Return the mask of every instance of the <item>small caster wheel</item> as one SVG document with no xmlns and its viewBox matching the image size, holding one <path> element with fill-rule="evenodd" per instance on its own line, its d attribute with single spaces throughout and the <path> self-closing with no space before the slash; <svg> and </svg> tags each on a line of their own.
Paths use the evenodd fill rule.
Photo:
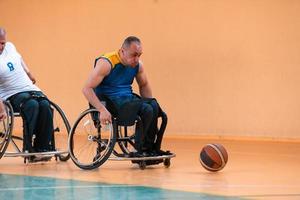
<svg viewBox="0 0 300 200">
<path fill-rule="evenodd" d="M 166 168 L 169 168 L 171 164 L 170 158 L 166 158 L 163 163 Z"/>
<path fill-rule="evenodd" d="M 146 168 L 146 162 L 144 161 L 140 161 L 139 163 L 139 167 L 142 171 L 143 170 Z"/>
</svg>

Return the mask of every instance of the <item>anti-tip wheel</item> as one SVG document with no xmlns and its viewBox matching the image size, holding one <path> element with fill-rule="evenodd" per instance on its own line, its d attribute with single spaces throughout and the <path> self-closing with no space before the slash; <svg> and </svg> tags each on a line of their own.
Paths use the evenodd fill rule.
<svg viewBox="0 0 300 200">
<path fill-rule="evenodd" d="M 170 158 L 166 158 L 163 163 L 166 168 L 169 168 L 171 164 Z"/>
<path fill-rule="evenodd" d="M 143 170 L 146 168 L 146 162 L 144 161 L 140 161 L 139 163 L 139 167 L 142 171 Z"/>
</svg>

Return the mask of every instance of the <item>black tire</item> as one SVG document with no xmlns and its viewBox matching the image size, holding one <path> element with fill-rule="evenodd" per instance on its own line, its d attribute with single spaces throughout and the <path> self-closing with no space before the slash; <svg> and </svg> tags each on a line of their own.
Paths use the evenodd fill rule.
<svg viewBox="0 0 300 200">
<path fill-rule="evenodd" d="M 61 154 L 56 155 L 59 159 L 61 161 L 67 161 L 70 157 L 70 155 L 68 149 L 68 138 L 70 130 L 70 124 L 61 108 L 56 104 L 50 101 L 49 101 L 51 107 L 53 111 L 53 121 L 54 135 L 52 140 L 53 146 L 56 148 L 53 150 L 59 151 L 66 152 Z"/>
<path fill-rule="evenodd" d="M 68 144 L 71 158 L 75 165 L 77 165 L 79 168 L 89 170 L 97 168 L 103 164 L 109 157 L 113 151 L 116 140 L 117 125 L 115 120 L 105 128 L 102 128 L 98 119 L 99 112 L 95 109 L 88 109 L 81 114 L 75 122 L 70 132 Z"/>
<path fill-rule="evenodd" d="M 14 120 L 13 110 L 11 104 L 7 102 L 4 102 L 7 118 L 2 121 L 0 121 L 0 159 L 2 158 L 5 153 L 10 141 L 13 128 L 13 124 Z"/>
<path fill-rule="evenodd" d="M 171 164 L 170 158 L 166 158 L 166 160 L 165 158 L 163 163 L 166 168 L 168 168 L 172 165 Z"/>
<path fill-rule="evenodd" d="M 147 164 L 145 163 L 147 162 L 143 160 L 139 162 L 139 167 L 142 171 L 143 170 L 145 169 Z"/>
</svg>

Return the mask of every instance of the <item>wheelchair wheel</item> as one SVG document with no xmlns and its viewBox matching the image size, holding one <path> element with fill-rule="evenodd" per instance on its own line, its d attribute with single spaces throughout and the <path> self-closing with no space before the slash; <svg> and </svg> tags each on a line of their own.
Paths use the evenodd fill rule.
<svg viewBox="0 0 300 200">
<path fill-rule="evenodd" d="M 116 132 L 117 126 L 115 120 L 113 120 L 113 123 L 106 125 L 102 127 L 98 118 L 99 112 L 95 109 L 89 109 L 84 111 L 75 122 L 71 130 L 68 141 L 70 154 L 73 161 L 77 166 L 83 169 L 88 169 L 88 170 L 97 168 L 105 162 L 109 157 L 113 151 L 116 140 Z"/>
<path fill-rule="evenodd" d="M 142 170 L 146 169 L 147 163 L 146 165 L 146 161 L 143 160 L 138 163 L 139 164 L 139 168 Z"/>
<path fill-rule="evenodd" d="M 172 165 L 171 164 L 170 158 L 165 158 L 167 159 L 164 159 L 163 163 L 166 168 L 168 168 Z"/>
<path fill-rule="evenodd" d="M 53 120 L 54 136 L 52 141 L 53 145 L 55 148 L 54 150 L 63 152 L 65 153 L 59 154 L 57 156 L 60 161 L 67 161 L 70 157 L 70 155 L 68 149 L 68 135 L 70 131 L 70 125 L 64 113 L 60 107 L 54 103 L 50 101 L 50 105 L 53 111 Z"/>
<path fill-rule="evenodd" d="M 4 102 L 5 106 L 6 114 L 7 114 L 7 118 L 2 121 L 0 121 L 0 159 L 1 159 L 3 155 L 4 155 L 10 141 L 11 133 L 12 135 L 13 123 L 13 110 L 10 104 L 6 102 Z"/>
<path fill-rule="evenodd" d="M 135 135 L 134 137 L 135 131 L 135 126 L 129 127 L 125 127 L 119 126 L 118 129 L 118 136 L 117 134 L 118 139 L 122 139 L 118 141 L 118 144 L 120 148 L 123 153 L 129 155 L 130 152 L 132 152 L 136 151 L 134 145 L 134 141 Z M 128 129 L 131 129 L 132 131 L 128 133 Z M 128 139 L 124 140 L 122 140 L 126 138 Z M 127 132 L 127 134 L 124 133 Z"/>
</svg>

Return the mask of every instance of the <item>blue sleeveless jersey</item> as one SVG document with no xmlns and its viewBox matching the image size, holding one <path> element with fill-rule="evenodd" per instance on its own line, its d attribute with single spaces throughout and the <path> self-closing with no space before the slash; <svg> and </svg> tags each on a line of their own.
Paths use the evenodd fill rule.
<svg viewBox="0 0 300 200">
<path fill-rule="evenodd" d="M 111 52 L 113 53 L 108 53 L 101 56 L 101 57 L 97 58 L 95 64 L 100 59 L 105 59 L 110 62 L 111 66 L 112 67 L 110 72 L 95 89 L 95 93 L 98 95 L 103 94 L 109 97 L 126 96 L 128 96 L 132 95 L 132 85 L 133 81 L 139 70 L 139 65 L 138 65 L 134 67 L 126 66 L 121 63 L 120 58 L 118 54 L 118 52 Z"/>
</svg>

